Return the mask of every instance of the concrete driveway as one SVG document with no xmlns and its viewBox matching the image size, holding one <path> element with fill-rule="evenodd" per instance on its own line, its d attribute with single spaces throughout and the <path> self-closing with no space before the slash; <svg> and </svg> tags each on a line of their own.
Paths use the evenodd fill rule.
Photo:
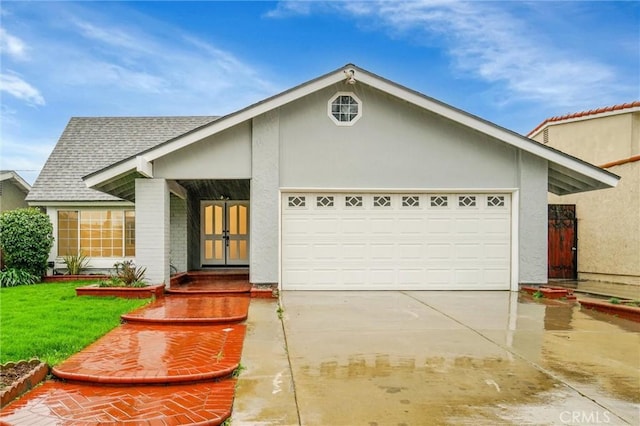
<svg viewBox="0 0 640 426">
<path fill-rule="evenodd" d="M 518 301 L 518 294 L 507 292 L 285 292 L 281 295 L 282 323 L 278 318 L 276 302 L 253 299 L 251 304 L 242 363 L 245 369 L 240 376 L 232 418 L 232 425 L 369 425 L 484 424 L 640 424 L 640 325 L 557 302 Z"/>
</svg>

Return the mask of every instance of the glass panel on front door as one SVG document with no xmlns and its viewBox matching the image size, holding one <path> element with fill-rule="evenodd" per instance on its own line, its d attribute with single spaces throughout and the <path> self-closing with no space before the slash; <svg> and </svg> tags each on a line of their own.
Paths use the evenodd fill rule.
<svg viewBox="0 0 640 426">
<path fill-rule="evenodd" d="M 203 266 L 235 264 L 240 265 L 248 264 L 249 256 L 249 203 L 245 201 L 203 201 L 201 212 L 201 225 L 202 245 L 201 254 Z"/>
</svg>

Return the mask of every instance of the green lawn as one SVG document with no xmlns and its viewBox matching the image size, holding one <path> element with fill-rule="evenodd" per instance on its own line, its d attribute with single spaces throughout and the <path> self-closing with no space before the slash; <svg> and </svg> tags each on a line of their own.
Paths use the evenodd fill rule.
<svg viewBox="0 0 640 426">
<path fill-rule="evenodd" d="M 77 297 L 74 289 L 88 282 L 74 282 L 0 288 L 0 363 L 36 357 L 54 366 L 80 350 L 120 324 L 120 315 L 148 303 L 150 299 L 123 299 L 112 297 Z"/>
</svg>

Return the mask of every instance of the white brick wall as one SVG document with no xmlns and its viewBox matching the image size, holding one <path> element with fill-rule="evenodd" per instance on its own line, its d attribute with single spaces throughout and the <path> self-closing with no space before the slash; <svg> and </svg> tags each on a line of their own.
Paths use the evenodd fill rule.
<svg viewBox="0 0 640 426">
<path fill-rule="evenodd" d="M 187 202 L 172 194 L 170 197 L 170 241 L 171 245 L 170 256 L 171 265 L 177 269 L 177 273 L 187 271 Z"/>
<path fill-rule="evenodd" d="M 136 217 L 136 264 L 141 267 L 146 267 L 146 279 L 148 283 L 153 284 L 164 283 L 169 286 L 170 234 L 170 199 L 166 179 L 136 179 L 136 201 L 135 205 Z"/>
</svg>

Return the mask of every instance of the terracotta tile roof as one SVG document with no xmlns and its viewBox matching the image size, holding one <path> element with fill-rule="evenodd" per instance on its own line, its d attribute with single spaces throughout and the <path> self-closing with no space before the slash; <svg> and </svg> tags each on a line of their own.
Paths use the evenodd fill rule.
<svg viewBox="0 0 640 426">
<path fill-rule="evenodd" d="M 543 127 L 548 124 L 553 122 L 557 122 L 565 120 L 579 118 L 597 114 L 621 110 L 637 107 L 640 107 L 640 101 L 633 101 L 633 102 L 615 105 L 584 111 L 548 118 L 542 122 L 531 131 L 529 132 L 527 136 L 530 137 Z"/>
</svg>

